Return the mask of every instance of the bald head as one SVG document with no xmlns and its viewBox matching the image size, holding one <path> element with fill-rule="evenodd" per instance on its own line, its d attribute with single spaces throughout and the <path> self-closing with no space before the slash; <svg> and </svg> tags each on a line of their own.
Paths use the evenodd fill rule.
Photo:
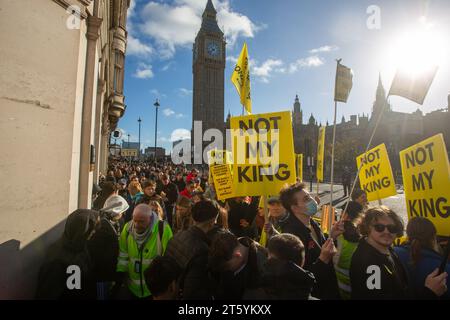
<svg viewBox="0 0 450 320">
<path fill-rule="evenodd" d="M 133 222 L 137 232 L 140 233 L 144 233 L 149 226 L 150 226 L 152 215 L 152 210 L 150 206 L 146 204 L 139 204 L 134 208 L 133 215 Z"/>
</svg>

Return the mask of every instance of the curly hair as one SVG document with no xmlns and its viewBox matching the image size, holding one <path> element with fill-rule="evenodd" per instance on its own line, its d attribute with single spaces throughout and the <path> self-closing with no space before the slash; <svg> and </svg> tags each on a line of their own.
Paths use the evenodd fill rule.
<svg viewBox="0 0 450 320">
<path fill-rule="evenodd" d="M 397 237 L 402 237 L 404 230 L 404 225 L 402 219 L 392 210 L 385 206 L 381 206 L 375 207 L 369 209 L 365 212 L 365 216 L 360 225 L 359 224 L 359 229 L 360 233 L 364 236 L 368 236 L 370 229 L 374 222 L 378 221 L 380 218 L 387 217 L 392 219 L 397 229 L 396 233 Z"/>
</svg>

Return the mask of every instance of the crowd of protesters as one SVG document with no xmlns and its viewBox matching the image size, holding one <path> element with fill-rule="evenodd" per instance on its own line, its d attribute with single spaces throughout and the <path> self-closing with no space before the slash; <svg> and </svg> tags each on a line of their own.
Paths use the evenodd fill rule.
<svg viewBox="0 0 450 320">
<path fill-rule="evenodd" d="M 128 299 L 165 300 L 280 299 L 450 299 L 448 292 L 450 265 L 446 265 L 446 272 L 439 273 L 438 269 L 443 257 L 443 248 L 438 242 L 434 225 L 427 219 L 418 217 L 411 219 L 406 228 L 407 240 L 402 246 L 394 246 L 394 241 L 403 234 L 405 229 L 401 218 L 388 207 L 369 207 L 364 191 L 356 190 L 346 210 L 328 234 L 324 234 L 317 220 L 313 218 L 319 211 L 319 198 L 314 198 L 300 182 L 287 187 L 267 200 L 268 217 L 265 219 L 260 197 L 240 197 L 218 202 L 213 182 L 209 178 L 208 172 L 169 163 L 132 163 L 116 161 L 111 163 L 107 173 L 93 189 L 92 210 L 78 209 L 68 216 L 62 238 L 50 248 L 40 271 L 36 296 L 40 299 Z M 78 290 L 69 287 L 67 266 L 78 266 L 81 276 Z"/>
</svg>

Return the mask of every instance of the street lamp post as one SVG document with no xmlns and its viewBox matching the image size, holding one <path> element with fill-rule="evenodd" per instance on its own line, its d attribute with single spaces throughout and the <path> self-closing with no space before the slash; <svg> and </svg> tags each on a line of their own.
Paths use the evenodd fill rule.
<svg viewBox="0 0 450 320">
<path fill-rule="evenodd" d="M 158 112 L 158 108 L 160 105 L 157 99 L 154 105 L 156 109 L 155 126 L 155 136 L 154 153 L 154 157 L 155 165 L 157 162 L 156 152 L 157 142 L 157 128 Z"/>
<path fill-rule="evenodd" d="M 130 144 L 129 146 L 130 140 L 130 134 L 128 134 L 128 145 L 127 146 L 129 150 L 130 146 Z M 131 165 L 131 154 L 129 159 L 130 167 Z"/>
<path fill-rule="evenodd" d="M 140 117 L 139 117 L 138 121 L 139 125 L 139 142 L 138 140 L 139 145 L 138 156 L 140 159 L 141 145 L 141 121 L 142 121 Z"/>
</svg>

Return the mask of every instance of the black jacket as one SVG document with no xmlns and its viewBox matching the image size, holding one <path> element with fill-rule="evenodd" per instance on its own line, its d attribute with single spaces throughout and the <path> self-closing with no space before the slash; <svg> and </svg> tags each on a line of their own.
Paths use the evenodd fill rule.
<svg viewBox="0 0 450 320">
<path fill-rule="evenodd" d="M 256 239 L 257 235 L 257 229 L 253 222 L 257 214 L 257 209 L 258 201 L 252 198 L 252 203 L 248 204 L 244 202 L 237 202 L 233 200 L 228 202 L 230 209 L 228 213 L 228 225 L 231 232 L 237 237 L 247 237 L 251 238 Z M 242 227 L 239 222 L 243 219 L 249 223 L 249 227 Z"/>
<path fill-rule="evenodd" d="M 294 214 L 290 213 L 289 217 L 284 221 L 280 223 L 280 227 L 283 233 L 290 233 L 299 237 L 305 247 L 305 260 L 304 269 L 311 271 L 314 275 L 317 282 L 312 295 L 317 298 L 322 299 L 340 299 L 339 290 L 337 284 L 337 279 L 332 262 L 326 264 L 319 259 L 321 248 L 326 239 L 319 226 L 312 218 L 310 224 L 315 231 L 318 237 L 318 242 L 311 236 L 311 230 L 302 223 Z"/>
<path fill-rule="evenodd" d="M 249 248 L 247 264 L 245 266 L 239 273 L 235 274 L 232 272 L 222 272 L 224 273 L 214 275 L 217 282 L 215 297 L 216 300 L 235 300 L 243 298 L 247 291 L 256 289 L 262 286 L 262 278 L 265 273 L 265 267 L 267 260 L 267 250 L 251 239 L 247 237 L 238 239 L 240 243 Z"/>
<path fill-rule="evenodd" d="M 186 188 L 186 184 L 184 180 L 185 179 L 177 180 L 176 179 L 172 182 L 177 186 L 179 192 L 180 192 Z"/>
<path fill-rule="evenodd" d="M 113 226 L 106 218 L 102 218 L 99 229 L 95 233 L 88 243 L 88 248 L 92 258 L 93 266 L 93 274 L 97 282 L 110 281 L 116 280 L 116 269 L 119 250 L 119 237 L 120 227 L 119 225 Z"/>
<path fill-rule="evenodd" d="M 269 259 L 265 267 L 265 273 L 262 278 L 262 286 L 256 290 L 247 292 L 245 295 L 244 299 L 257 300 L 306 300 L 310 297 L 315 281 L 314 275 L 310 272 L 305 270 L 291 261 L 286 261 L 275 259 Z"/>
<path fill-rule="evenodd" d="M 211 283 L 209 278 L 207 269 L 209 242 L 205 233 L 195 225 L 188 229 L 177 234 L 169 241 L 165 254 L 175 260 L 183 271 L 179 279 L 179 286 L 182 293 L 182 299 L 188 300 L 192 300 L 203 299 L 201 300 L 211 299 L 212 293 Z"/>
<path fill-rule="evenodd" d="M 178 198 L 179 192 L 178 188 L 177 188 L 176 184 L 170 182 L 166 185 L 163 185 L 159 188 L 156 191 L 157 194 L 160 194 L 162 190 L 166 195 L 167 201 L 165 201 L 165 203 L 166 207 L 174 205 Z"/>
<path fill-rule="evenodd" d="M 95 227 L 98 213 L 94 211 L 85 209 L 78 209 L 68 216 L 62 238 L 52 245 L 49 248 L 39 273 L 36 297 L 38 299 L 52 300 L 59 299 L 65 300 L 92 299 L 96 299 L 96 285 L 92 270 L 92 260 L 87 247 L 87 239 L 89 235 Z M 69 280 L 69 277 L 76 278 L 77 271 L 73 271 L 67 268 L 70 266 L 77 266 L 79 270 L 81 288 L 69 290 L 67 282 L 75 284 L 77 282 Z"/>
<path fill-rule="evenodd" d="M 361 239 L 357 248 L 352 257 L 350 269 L 350 278 L 352 290 L 351 295 L 352 299 L 367 300 L 400 300 L 414 298 L 413 294 L 408 285 L 407 273 L 404 269 L 402 264 L 394 250 L 390 248 L 390 255 L 383 254 L 367 243 L 366 238 Z M 367 269 L 371 266 L 378 266 L 380 273 L 380 288 L 368 289 L 368 279 L 375 276 L 375 272 Z M 427 288 L 424 287 L 417 298 L 424 299 L 432 299 L 436 298 L 433 292 Z M 369 279 L 370 284 L 375 282 Z"/>
</svg>

